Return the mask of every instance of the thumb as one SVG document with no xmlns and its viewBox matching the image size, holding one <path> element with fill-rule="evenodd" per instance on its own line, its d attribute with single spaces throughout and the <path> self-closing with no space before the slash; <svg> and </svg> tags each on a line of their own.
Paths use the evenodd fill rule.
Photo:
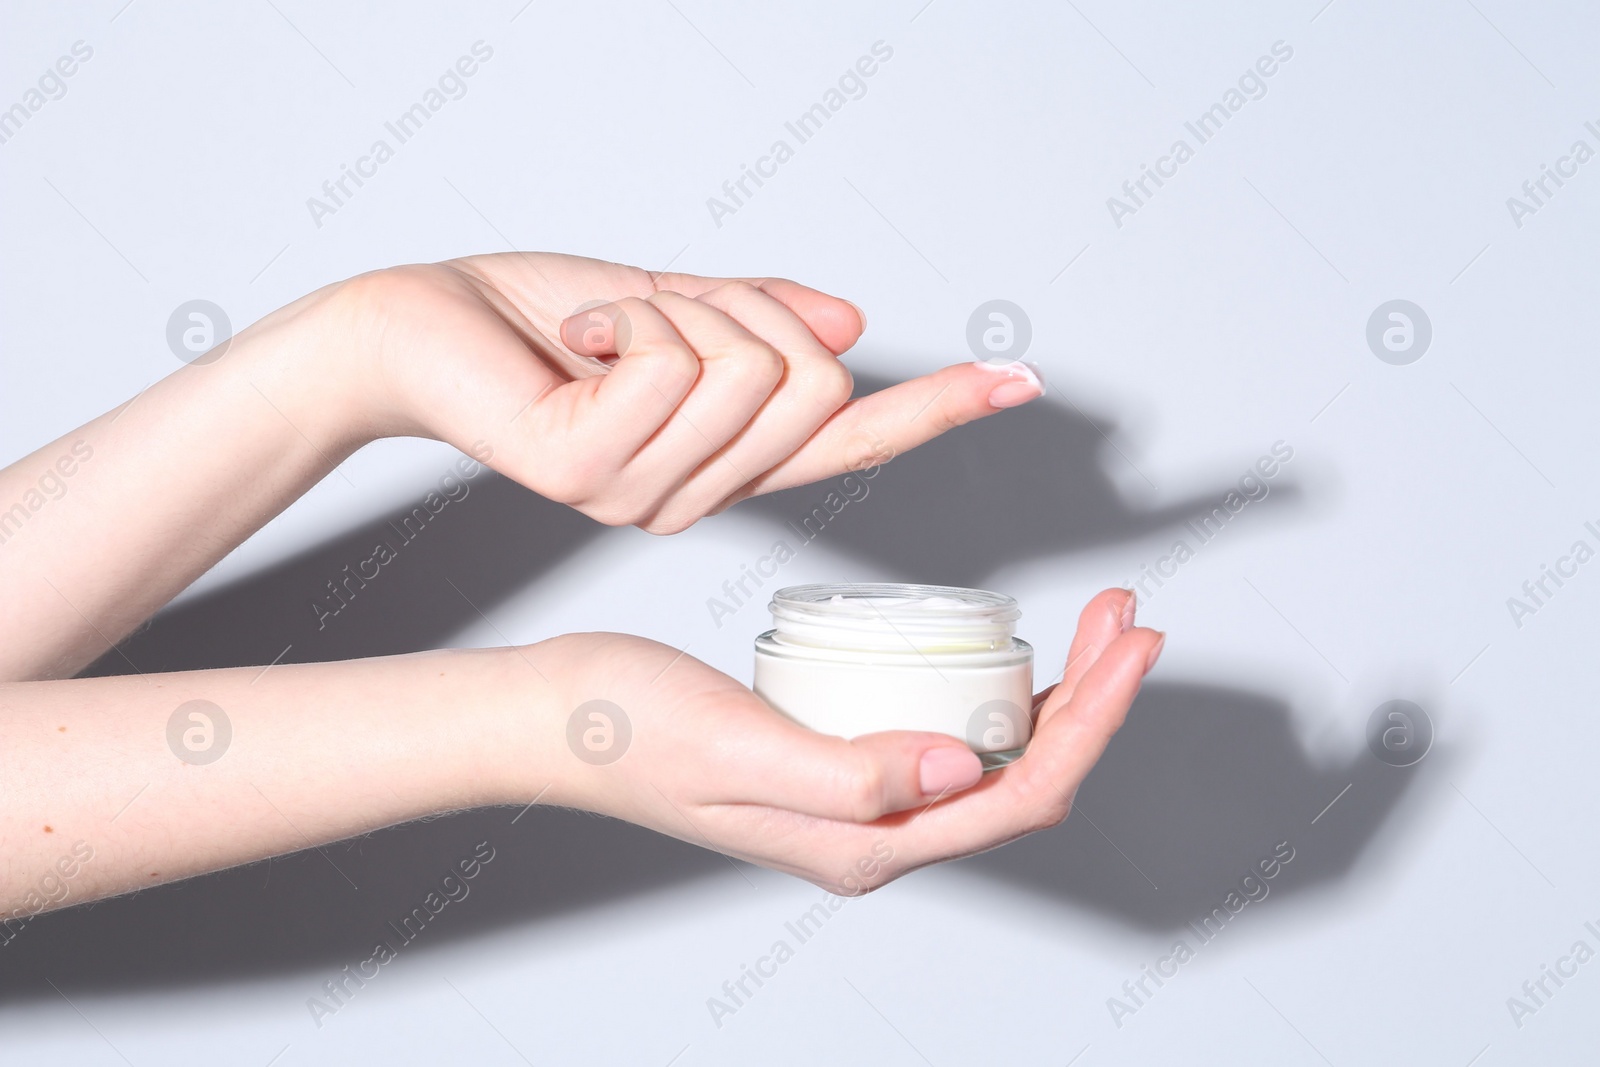
<svg viewBox="0 0 1600 1067">
<path fill-rule="evenodd" d="M 869 823 L 891 813 L 924 806 L 977 784 L 983 775 L 980 760 L 962 740 L 940 733 L 893 731 L 865 735 L 851 740 L 817 733 L 793 723 L 784 723 L 786 736 L 774 745 L 769 737 L 758 752 L 742 753 L 726 773 L 719 774 L 727 802 L 759 804 L 837 821 Z"/>
</svg>

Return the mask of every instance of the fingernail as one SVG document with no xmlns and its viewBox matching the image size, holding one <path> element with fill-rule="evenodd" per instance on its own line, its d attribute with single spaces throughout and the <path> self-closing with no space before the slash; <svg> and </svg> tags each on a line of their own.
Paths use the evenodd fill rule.
<svg viewBox="0 0 1600 1067">
<path fill-rule="evenodd" d="M 1043 388 L 1034 381 L 1024 380 L 1013 380 L 1000 385 L 993 389 L 989 395 L 988 402 L 993 408 L 1004 409 L 1019 406 L 1035 399 L 1043 394 Z"/>
<path fill-rule="evenodd" d="M 1037 365 L 1018 361 L 998 363 L 987 360 L 976 360 L 973 365 L 1006 375 L 1010 380 L 995 387 L 988 398 L 991 406 L 1000 409 L 1018 406 L 1043 395 L 1046 389 L 1042 373 Z"/>
<path fill-rule="evenodd" d="M 1133 625 L 1136 613 L 1137 603 L 1137 594 L 1130 589 L 1120 614 L 1120 632 L 1127 632 Z"/>
<path fill-rule="evenodd" d="M 1160 656 L 1163 650 L 1166 636 L 1164 632 L 1160 634 L 1157 642 L 1150 650 L 1144 670 L 1146 674 L 1154 667 Z"/>
<path fill-rule="evenodd" d="M 861 323 L 861 330 L 863 333 L 866 331 L 868 322 L 866 314 L 862 308 L 853 302 L 846 300 L 856 311 Z"/>
<path fill-rule="evenodd" d="M 927 751 L 921 759 L 919 770 L 921 792 L 927 796 L 937 796 L 969 788 L 980 780 L 982 773 L 982 766 L 978 757 L 969 749 L 950 746 L 943 746 Z"/>
</svg>

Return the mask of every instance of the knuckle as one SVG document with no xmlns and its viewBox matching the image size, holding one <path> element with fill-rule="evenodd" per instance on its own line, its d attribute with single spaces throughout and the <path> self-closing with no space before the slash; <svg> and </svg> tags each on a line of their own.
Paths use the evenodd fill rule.
<svg viewBox="0 0 1600 1067">
<path fill-rule="evenodd" d="M 769 393 L 779 385 L 785 375 L 786 365 L 780 354 L 767 344 L 758 341 L 739 345 L 737 351 L 729 362 L 730 370 L 738 385 L 754 390 L 763 390 Z"/>
<path fill-rule="evenodd" d="M 680 387 L 685 390 L 696 382 L 702 372 L 701 362 L 694 353 L 684 345 L 674 343 L 662 346 L 652 351 L 651 356 L 656 360 L 661 378 L 674 387 Z"/>
<path fill-rule="evenodd" d="M 895 451 L 887 442 L 873 434 L 863 432 L 851 434 L 843 445 L 843 459 L 846 471 L 860 471 L 881 466 L 895 457 Z"/>
<path fill-rule="evenodd" d="M 760 339 L 736 338 L 699 340 L 698 357 L 714 380 L 742 393 L 749 391 L 771 392 L 779 386 L 787 370 L 782 356 Z"/>
<path fill-rule="evenodd" d="M 749 302 L 752 298 L 762 295 L 757 287 L 741 279 L 728 281 L 705 294 L 706 302 L 719 307 L 735 307 Z"/>
<path fill-rule="evenodd" d="M 830 414 L 840 408 L 851 399 L 854 389 L 854 378 L 850 371 L 835 358 L 819 361 L 809 375 L 809 389 L 814 396 L 819 407 L 825 407 Z"/>
<path fill-rule="evenodd" d="M 674 347 L 690 351 L 688 344 L 679 340 L 680 334 L 683 339 L 688 338 L 696 320 L 686 314 L 685 308 L 695 302 L 690 298 L 672 291 L 660 291 L 643 298 L 627 298 L 640 308 L 639 314 L 649 314 L 653 321 L 660 322 L 664 320 Z"/>
<path fill-rule="evenodd" d="M 658 309 L 663 309 L 678 306 L 689 299 L 681 294 L 670 290 L 660 290 L 642 298 L 634 297 L 624 298 L 629 301 L 635 301 L 640 304 L 649 305 Z"/>
<path fill-rule="evenodd" d="M 974 416 L 965 408 L 952 404 L 935 403 L 928 414 L 937 430 L 941 434 L 960 427 L 971 421 Z"/>
<path fill-rule="evenodd" d="M 693 384 L 701 372 L 701 362 L 693 350 L 675 336 L 641 337 L 630 328 L 619 326 L 619 330 L 625 329 L 629 331 L 630 340 L 623 355 L 634 360 L 648 360 L 654 376 L 674 386 L 687 386 Z"/>
<path fill-rule="evenodd" d="M 877 764 L 863 759 L 853 771 L 844 788 L 845 807 L 854 822 L 871 822 L 884 815 L 885 779 L 882 771 Z"/>
</svg>

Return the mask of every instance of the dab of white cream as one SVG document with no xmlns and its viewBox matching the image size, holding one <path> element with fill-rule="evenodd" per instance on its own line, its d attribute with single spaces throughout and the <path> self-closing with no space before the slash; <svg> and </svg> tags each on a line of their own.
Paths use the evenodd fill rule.
<svg viewBox="0 0 1600 1067">
<path fill-rule="evenodd" d="M 1041 372 L 1036 364 L 1017 361 L 1001 364 L 994 363 L 986 360 L 974 360 L 974 365 L 984 369 L 1003 374 L 1009 377 L 1029 381 L 1040 390 L 1041 396 L 1046 392 L 1046 386 Z"/>
<path fill-rule="evenodd" d="M 964 602 L 954 598 L 941 596 L 911 597 L 847 596 L 836 594 L 827 601 L 832 605 L 850 608 L 859 606 L 870 611 L 883 608 L 902 608 L 927 611 L 945 611 L 966 606 Z"/>
</svg>

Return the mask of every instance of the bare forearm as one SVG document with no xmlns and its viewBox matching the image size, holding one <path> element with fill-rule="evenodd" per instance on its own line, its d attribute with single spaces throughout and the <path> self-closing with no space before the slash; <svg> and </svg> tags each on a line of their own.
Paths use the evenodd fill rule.
<svg viewBox="0 0 1600 1067">
<path fill-rule="evenodd" d="M 305 313 L 292 307 L 244 333 L 215 364 L 183 368 L 125 404 L 0 471 L 0 587 L 6 590 L 6 611 L 0 619 L 0 681 L 69 676 L 97 657 L 320 479 L 364 442 L 358 427 L 341 425 L 336 380 L 316 380 L 314 354 L 302 351 L 277 319 Z"/>
<path fill-rule="evenodd" d="M 544 769 L 539 751 L 554 691 L 533 666 L 541 652 L 529 650 L 457 650 L 337 663 L 26 683 L 0 685 L 0 739 L 7 799 L 0 813 L 0 918 L 32 914 L 42 907 L 101 897 L 316 845 L 431 813 L 493 803 L 531 802 Z M 66 895 L 41 892 L 41 884 L 66 886 Z"/>
</svg>

